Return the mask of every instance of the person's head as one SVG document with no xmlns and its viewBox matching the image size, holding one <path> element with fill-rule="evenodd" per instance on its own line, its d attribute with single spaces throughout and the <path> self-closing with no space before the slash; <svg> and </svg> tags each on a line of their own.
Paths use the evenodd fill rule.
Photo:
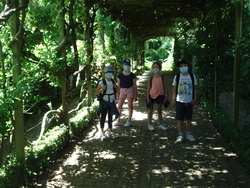
<svg viewBox="0 0 250 188">
<path fill-rule="evenodd" d="M 154 62 L 152 65 L 152 72 L 156 74 L 157 73 L 162 69 L 162 66 L 160 62 Z"/>
<path fill-rule="evenodd" d="M 176 64 L 176 65 L 179 69 L 181 73 L 185 73 L 188 72 L 189 62 L 185 59 L 181 59 L 177 61 Z"/>
<path fill-rule="evenodd" d="M 122 61 L 123 67 L 123 69 L 126 70 L 130 70 L 131 64 L 131 63 L 129 59 L 125 59 Z"/>
<path fill-rule="evenodd" d="M 105 78 L 110 79 L 112 78 L 114 73 L 114 68 L 113 70 L 112 66 L 107 66 L 105 67 L 104 68 Z"/>
</svg>

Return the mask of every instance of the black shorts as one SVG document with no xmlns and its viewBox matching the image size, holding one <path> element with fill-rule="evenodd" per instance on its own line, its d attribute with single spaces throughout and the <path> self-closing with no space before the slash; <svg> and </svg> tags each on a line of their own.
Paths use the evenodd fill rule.
<svg viewBox="0 0 250 188">
<path fill-rule="evenodd" d="M 152 96 L 149 96 L 150 104 L 148 103 L 147 102 L 146 100 L 146 106 L 148 110 L 154 103 L 159 104 L 163 104 L 164 99 L 164 95 L 159 95 L 158 97 L 154 99 L 150 97 Z"/>
<path fill-rule="evenodd" d="M 186 119 L 187 120 L 192 120 L 193 106 L 192 104 L 188 103 L 183 103 L 177 102 L 176 111 L 176 119 L 178 120 L 182 120 Z"/>
</svg>

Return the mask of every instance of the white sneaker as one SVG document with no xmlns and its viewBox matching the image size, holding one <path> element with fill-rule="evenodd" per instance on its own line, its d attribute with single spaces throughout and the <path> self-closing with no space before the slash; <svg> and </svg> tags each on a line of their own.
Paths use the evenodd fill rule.
<svg viewBox="0 0 250 188">
<path fill-rule="evenodd" d="M 183 136 L 179 135 L 177 138 L 176 143 L 182 143 L 184 140 L 184 136 L 182 135 Z"/>
<path fill-rule="evenodd" d="M 131 121 L 127 121 L 124 126 L 124 127 L 128 127 L 131 126 Z"/>
<path fill-rule="evenodd" d="M 186 139 L 192 142 L 196 141 L 195 137 L 191 134 L 187 134 L 186 137 Z"/>
<path fill-rule="evenodd" d="M 117 136 L 119 135 L 113 132 L 109 132 L 109 137 L 115 138 L 119 137 Z"/>
<path fill-rule="evenodd" d="M 159 129 L 164 130 L 164 131 L 168 129 L 169 128 L 164 127 L 166 126 L 162 124 L 158 126 Z"/>
<path fill-rule="evenodd" d="M 121 126 L 123 124 L 119 121 L 116 121 L 114 124 L 114 126 Z"/>
<path fill-rule="evenodd" d="M 103 133 L 101 133 L 99 137 L 102 142 L 104 139 L 106 139 L 106 135 Z"/>
<path fill-rule="evenodd" d="M 151 124 L 149 124 L 148 127 L 149 130 L 151 131 L 155 130 L 154 126 Z"/>
</svg>

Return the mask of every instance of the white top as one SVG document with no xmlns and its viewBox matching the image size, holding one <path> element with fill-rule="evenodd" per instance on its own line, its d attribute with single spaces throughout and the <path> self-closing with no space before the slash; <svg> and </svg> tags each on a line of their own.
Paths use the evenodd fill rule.
<svg viewBox="0 0 250 188">
<path fill-rule="evenodd" d="M 190 103 L 192 101 L 193 97 L 193 91 L 192 80 L 190 75 L 182 76 L 184 75 L 180 74 L 180 78 L 179 83 L 177 94 L 176 100 L 177 102 L 186 103 Z M 172 86 L 173 85 L 177 86 L 176 85 L 176 77 L 175 75 Z M 197 80 L 194 74 L 194 85 L 197 85 Z"/>
<path fill-rule="evenodd" d="M 106 93 L 107 94 L 112 94 L 114 95 L 104 95 L 103 98 L 105 101 L 113 102 L 115 99 L 115 95 L 113 93 L 114 93 L 113 82 L 111 81 L 109 81 L 106 79 L 105 78 L 107 86 Z M 104 84 L 103 85 L 103 81 L 102 79 L 99 83 L 99 85 L 103 86 Z"/>
</svg>

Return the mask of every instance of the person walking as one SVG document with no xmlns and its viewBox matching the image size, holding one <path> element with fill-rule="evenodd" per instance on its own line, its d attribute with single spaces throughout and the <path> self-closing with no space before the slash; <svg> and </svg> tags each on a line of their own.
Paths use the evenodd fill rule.
<svg viewBox="0 0 250 188">
<path fill-rule="evenodd" d="M 105 76 L 106 77 L 99 81 L 99 82 L 96 89 L 96 95 L 101 96 L 99 97 L 100 103 L 100 107 L 99 105 L 98 113 L 100 113 L 100 124 L 101 132 L 100 136 L 99 136 L 101 140 L 104 140 L 106 137 L 104 129 L 104 126 L 107 114 L 108 114 L 108 136 L 114 138 L 118 137 L 118 135 L 113 132 L 112 129 L 112 117 L 114 114 L 117 118 L 119 115 L 119 113 L 115 103 L 116 93 L 119 89 L 119 88 L 114 80 L 112 79 L 114 75 L 114 69 L 110 66 L 106 66 L 104 69 Z"/>
<path fill-rule="evenodd" d="M 167 128 L 162 123 L 162 106 L 163 104 L 168 102 L 167 90 L 166 83 L 166 78 L 162 75 L 161 74 L 162 65 L 158 62 L 154 62 L 152 65 L 152 72 L 155 74 L 148 80 L 147 95 L 147 99 L 146 104 L 148 111 L 148 129 L 151 131 L 155 130 L 155 128 L 152 123 L 152 116 L 155 102 L 157 104 L 158 120 L 159 125 L 158 128 L 162 130 L 167 130 Z"/>
<path fill-rule="evenodd" d="M 197 99 L 196 93 L 196 89 L 197 81 L 195 75 L 188 72 L 189 65 L 188 61 L 184 59 L 180 59 L 176 64 L 176 65 L 179 69 L 181 73 L 177 75 L 176 74 L 173 81 L 172 96 L 172 104 L 177 107 L 176 108 L 176 118 L 178 122 L 178 130 L 179 134 L 177 138 L 176 143 L 182 143 L 185 139 L 183 131 L 183 127 L 184 119 L 186 119 L 186 139 L 190 141 L 196 141 L 195 137 L 191 134 L 192 129 L 192 125 L 191 123 L 193 111 L 193 106 L 195 103 Z"/>
<path fill-rule="evenodd" d="M 124 59 L 122 63 L 123 69 L 123 71 L 122 72 L 118 74 L 118 86 L 120 89 L 117 94 L 118 107 L 118 111 L 119 111 L 121 115 L 123 105 L 126 99 L 127 99 L 128 103 L 128 109 L 129 113 L 128 118 L 124 126 L 127 127 L 131 126 L 131 122 L 133 111 L 133 102 L 136 101 L 137 101 L 137 92 L 136 75 L 132 72 L 131 71 L 131 63 L 129 59 Z M 121 125 L 120 118 L 120 116 L 117 120 L 116 125 Z"/>
</svg>

